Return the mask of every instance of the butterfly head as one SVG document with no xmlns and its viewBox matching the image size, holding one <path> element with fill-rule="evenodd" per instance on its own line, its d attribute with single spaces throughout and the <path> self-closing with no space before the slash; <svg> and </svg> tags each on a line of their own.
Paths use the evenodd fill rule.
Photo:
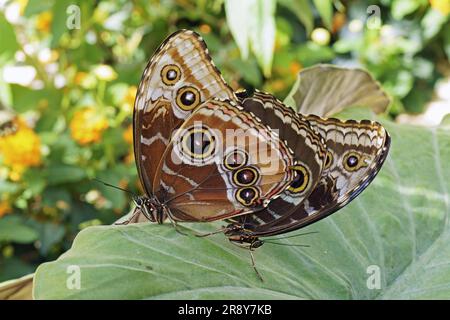
<svg viewBox="0 0 450 320">
<path fill-rule="evenodd" d="M 136 207 L 135 210 L 139 210 L 149 221 L 154 222 L 162 223 L 164 219 L 164 213 L 163 207 L 156 198 L 150 198 L 143 196 L 139 196 L 137 197 L 133 197 L 133 201 Z"/>
<path fill-rule="evenodd" d="M 226 229 L 225 234 L 228 237 L 229 241 L 236 245 L 252 250 L 257 248 L 263 245 L 264 241 L 255 236 L 251 234 L 251 230 L 247 228 L 245 224 L 241 225 L 230 224 Z"/>
</svg>

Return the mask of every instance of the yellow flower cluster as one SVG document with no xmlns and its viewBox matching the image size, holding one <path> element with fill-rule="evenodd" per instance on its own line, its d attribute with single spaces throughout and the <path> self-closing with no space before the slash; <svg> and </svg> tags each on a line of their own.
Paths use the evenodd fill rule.
<svg viewBox="0 0 450 320">
<path fill-rule="evenodd" d="M 10 132 L 0 137 L 0 154 L 3 164 L 11 169 L 10 176 L 11 180 L 16 181 L 20 179 L 22 172 L 28 167 L 41 165 L 41 142 L 39 136 L 24 122 L 18 119 L 14 120 L 16 130 Z"/>
<path fill-rule="evenodd" d="M 440 12 L 442 15 L 447 16 L 450 12 L 450 1 L 448 0 L 430 0 L 431 7 L 436 10 Z"/>
<path fill-rule="evenodd" d="M 41 32 L 49 32 L 50 30 L 51 24 L 53 17 L 51 12 L 47 11 L 45 11 L 37 16 L 36 23 L 36 29 Z"/>
<path fill-rule="evenodd" d="M 101 138 L 103 131 L 108 128 L 108 122 L 106 118 L 98 112 L 95 108 L 91 107 L 87 107 L 75 112 L 70 124 L 71 134 L 72 138 L 77 142 L 82 145 L 89 144 L 89 143 L 98 142 Z"/>
</svg>

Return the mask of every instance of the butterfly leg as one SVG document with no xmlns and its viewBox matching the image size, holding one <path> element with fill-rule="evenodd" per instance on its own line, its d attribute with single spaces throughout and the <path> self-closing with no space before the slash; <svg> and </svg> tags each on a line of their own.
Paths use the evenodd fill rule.
<svg viewBox="0 0 450 320">
<path fill-rule="evenodd" d="M 193 234 L 197 237 L 205 237 L 220 233 L 225 233 L 227 229 L 228 228 L 221 228 L 217 230 L 212 232 L 206 233 L 195 233 Z"/>
<path fill-rule="evenodd" d="M 253 249 L 250 245 L 249 250 L 249 251 L 251 259 L 252 266 L 258 277 L 261 281 L 261 282 L 265 282 L 264 281 L 261 275 L 256 267 L 256 265 L 253 253 Z"/>
<path fill-rule="evenodd" d="M 173 218 L 170 212 L 170 210 L 166 210 L 166 213 L 169 220 L 177 233 L 182 234 L 180 235 L 188 236 L 188 234 L 184 232 L 182 232 L 179 228 L 178 224 L 177 223 Z"/>
</svg>

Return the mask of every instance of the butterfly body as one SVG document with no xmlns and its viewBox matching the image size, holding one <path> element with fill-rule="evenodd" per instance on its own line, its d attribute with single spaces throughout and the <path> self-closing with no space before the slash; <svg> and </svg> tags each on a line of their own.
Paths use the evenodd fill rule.
<svg viewBox="0 0 450 320">
<path fill-rule="evenodd" d="M 328 119 L 298 113 L 269 94 L 257 91 L 250 97 L 233 91 L 226 83 L 210 58 L 205 44 L 199 35 L 191 31 L 182 30 L 172 35 L 161 45 L 145 68 L 136 97 L 133 120 L 135 157 L 140 179 L 147 195 L 135 199 L 136 207 L 134 217 L 144 216 L 147 220 L 162 223 L 168 218 L 172 223 L 226 220 L 230 224 L 222 230 L 231 242 L 253 250 L 265 242 L 259 238 L 292 231 L 324 218 L 347 204 L 368 186 L 379 171 L 388 153 L 390 137 L 378 122 Z"/>
</svg>

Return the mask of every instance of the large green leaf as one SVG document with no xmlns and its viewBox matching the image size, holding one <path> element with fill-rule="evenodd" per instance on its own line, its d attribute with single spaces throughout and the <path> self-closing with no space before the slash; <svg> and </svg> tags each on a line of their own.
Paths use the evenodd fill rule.
<svg viewBox="0 0 450 320">
<path fill-rule="evenodd" d="M 123 226 L 107 226 L 87 228 L 78 235 L 71 249 L 56 261 L 44 264 L 38 268 L 35 279 L 34 296 L 39 299 L 93 298 L 156 299 L 200 299 L 204 298 L 217 299 L 233 298 L 252 299 L 374 299 L 449 298 L 450 262 L 450 230 L 448 216 L 450 207 L 448 191 L 450 187 L 450 129 L 444 127 L 430 129 L 396 124 L 378 117 L 392 136 L 392 147 L 385 165 L 368 189 L 341 211 L 292 235 L 309 231 L 318 231 L 318 233 L 277 241 L 289 244 L 311 244 L 310 248 L 265 244 L 255 252 L 256 264 L 264 279 L 260 281 L 252 269 L 248 252 L 229 243 L 222 234 L 201 238 L 178 234 L 170 224 L 160 225 L 146 223 Z M 216 230 L 222 223 L 184 224 L 186 233 Z M 344 118 L 375 117 L 366 108 L 345 109 Z M 337 103 L 332 96 L 324 95 L 332 108 Z M 69 284 L 79 275 L 79 289 Z M 309 93 L 299 92 L 300 97 Z M 377 287 L 377 274 L 380 281 Z"/>
</svg>

